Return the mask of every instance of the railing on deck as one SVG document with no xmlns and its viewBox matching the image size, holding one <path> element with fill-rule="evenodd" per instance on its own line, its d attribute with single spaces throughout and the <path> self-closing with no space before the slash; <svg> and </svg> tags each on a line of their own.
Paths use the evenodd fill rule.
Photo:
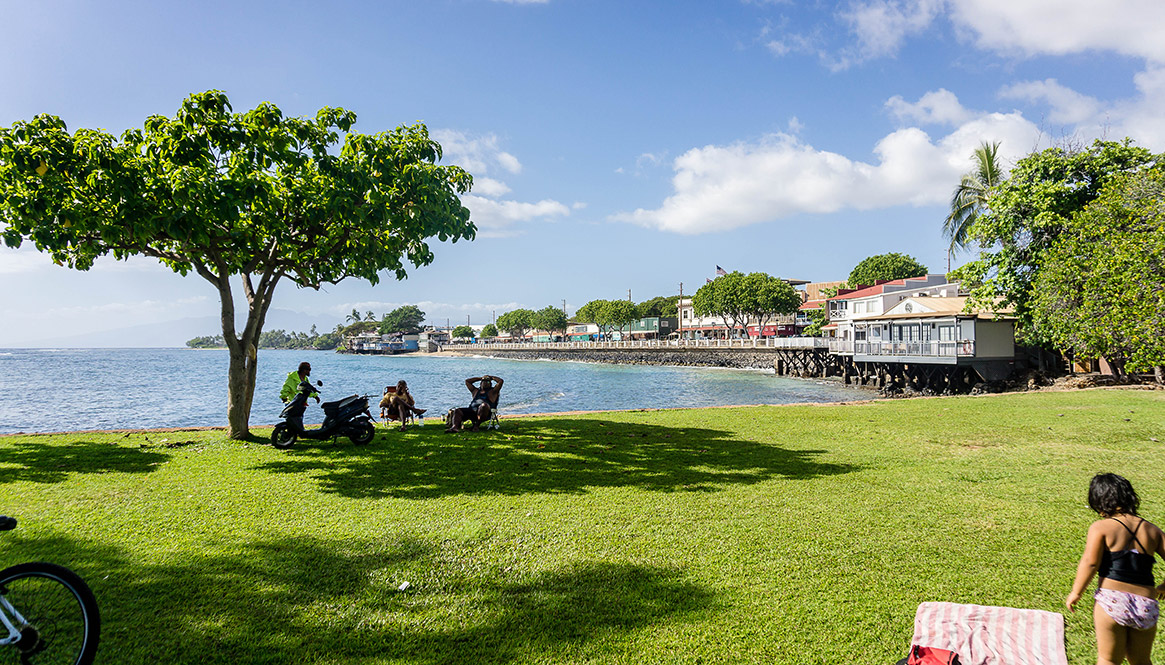
<svg viewBox="0 0 1165 665">
<path fill-rule="evenodd" d="M 925 341 L 881 342 L 840 340 L 834 339 L 829 341 L 830 353 L 864 355 L 887 356 L 944 357 L 975 357 L 975 340 L 943 341 Z"/>
<path fill-rule="evenodd" d="M 533 342 L 522 343 L 502 342 L 486 342 L 474 344 L 447 344 L 440 346 L 441 350 L 460 351 L 487 352 L 491 350 L 566 350 L 671 349 L 780 349 L 801 350 L 828 349 L 828 342 L 825 338 L 803 337 L 778 338 L 720 339 L 694 340 L 651 340 L 595 341 Z"/>
</svg>

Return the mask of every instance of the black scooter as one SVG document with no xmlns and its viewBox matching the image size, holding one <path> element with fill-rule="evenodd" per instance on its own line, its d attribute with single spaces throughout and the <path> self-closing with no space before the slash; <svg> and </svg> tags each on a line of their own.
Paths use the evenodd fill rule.
<svg viewBox="0 0 1165 665">
<path fill-rule="evenodd" d="M 279 416 L 285 421 L 276 425 L 271 436 L 271 444 L 278 449 L 289 449 L 298 438 L 320 440 L 346 436 L 356 445 L 368 444 L 375 437 L 375 429 L 369 409 L 368 396 L 353 395 L 334 402 L 325 402 L 321 404 L 325 414 L 325 420 L 318 429 L 304 429 L 303 418 L 309 397 L 320 392 L 307 380 L 300 382 L 296 395 L 285 407 Z M 316 382 L 321 387 L 323 382 Z"/>
</svg>

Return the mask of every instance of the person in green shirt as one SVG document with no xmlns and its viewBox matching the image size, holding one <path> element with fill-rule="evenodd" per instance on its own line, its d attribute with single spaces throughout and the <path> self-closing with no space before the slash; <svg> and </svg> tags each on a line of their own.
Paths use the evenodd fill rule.
<svg viewBox="0 0 1165 665">
<path fill-rule="evenodd" d="M 305 361 L 300 363 L 297 370 L 289 373 L 280 391 L 280 399 L 285 403 L 289 402 L 295 395 L 301 382 L 307 380 L 311 372 L 311 364 Z M 317 393 L 312 395 L 318 403 L 321 401 Z"/>
</svg>

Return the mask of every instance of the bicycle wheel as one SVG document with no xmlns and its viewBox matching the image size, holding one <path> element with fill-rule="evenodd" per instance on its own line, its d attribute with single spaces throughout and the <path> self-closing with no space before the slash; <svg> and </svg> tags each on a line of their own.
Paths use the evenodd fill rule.
<svg viewBox="0 0 1165 665">
<path fill-rule="evenodd" d="M 0 594 L 28 623 L 16 626 L 21 630 L 21 639 L 15 644 L 0 648 L 0 663 L 17 663 L 24 665 L 91 665 L 97 650 L 100 622 L 96 600 L 92 592 L 81 578 L 66 567 L 44 562 L 31 562 L 10 567 L 0 572 Z M 0 609 L 8 612 L 1 604 Z"/>
</svg>

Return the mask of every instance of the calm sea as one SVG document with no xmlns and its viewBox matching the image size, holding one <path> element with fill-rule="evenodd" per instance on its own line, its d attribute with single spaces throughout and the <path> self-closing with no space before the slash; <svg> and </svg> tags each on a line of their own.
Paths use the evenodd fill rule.
<svg viewBox="0 0 1165 665">
<path fill-rule="evenodd" d="M 261 350 L 251 425 L 275 424 L 282 406 L 277 394 L 289 371 L 305 359 L 313 365 L 312 379 L 322 379 L 324 401 L 355 394 L 374 394 L 373 406 L 386 385 L 405 379 L 421 407 L 438 416 L 450 407 L 467 405 L 470 396 L 463 379 L 488 373 L 505 379 L 499 410 L 509 414 L 590 410 L 842 401 L 869 398 L 868 392 L 829 383 L 778 377 L 770 372 L 701 368 L 600 365 L 587 363 L 414 356 L 354 356 L 330 352 Z M 226 350 L 145 349 L 0 349 L 0 374 L 7 386 L 0 400 L 0 433 L 167 427 L 218 426 L 226 423 Z M 319 423 L 323 412 L 312 403 L 305 419 Z"/>
</svg>

